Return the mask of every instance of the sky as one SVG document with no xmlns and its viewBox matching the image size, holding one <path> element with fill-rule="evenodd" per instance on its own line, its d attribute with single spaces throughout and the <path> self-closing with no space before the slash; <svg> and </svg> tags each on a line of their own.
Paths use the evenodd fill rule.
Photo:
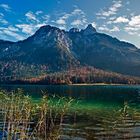
<svg viewBox="0 0 140 140">
<path fill-rule="evenodd" d="M 140 4 L 140 0 L 0 0 L 0 39 L 15 41 L 22 40 L 34 34 L 41 26 L 46 25 L 50 25 L 58 27 L 65 30 L 69 30 L 71 28 L 75 27 L 80 29 L 84 29 L 88 24 L 92 24 L 96 28 L 98 32 L 105 33 L 112 36 L 124 41 L 130 42 L 140 48 L 140 10 L 139 6 Z"/>
</svg>

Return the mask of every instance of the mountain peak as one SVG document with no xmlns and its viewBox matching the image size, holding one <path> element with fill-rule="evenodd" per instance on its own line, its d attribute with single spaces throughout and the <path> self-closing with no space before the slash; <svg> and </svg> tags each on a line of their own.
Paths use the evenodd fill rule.
<svg viewBox="0 0 140 140">
<path fill-rule="evenodd" d="M 41 27 L 40 28 L 37 32 L 41 32 L 39 31 L 43 32 L 47 32 L 51 30 L 61 30 L 58 28 L 53 26 L 47 25 L 45 25 Z"/>
<path fill-rule="evenodd" d="M 93 24 L 90 24 L 86 27 L 87 28 L 81 31 L 86 35 L 88 35 L 93 34 L 97 32 L 96 29 L 91 25 Z"/>
<path fill-rule="evenodd" d="M 54 42 L 59 39 L 61 38 L 61 40 L 64 36 L 64 33 L 65 31 L 53 26 L 47 25 L 45 25 L 41 27 L 35 32 L 35 34 L 31 36 L 26 40 L 28 41 L 35 44 L 43 44 L 50 40 L 51 40 L 50 42 L 52 45 L 52 42 Z M 49 45 L 45 45 L 47 46 L 51 46 L 50 43 Z"/>
</svg>

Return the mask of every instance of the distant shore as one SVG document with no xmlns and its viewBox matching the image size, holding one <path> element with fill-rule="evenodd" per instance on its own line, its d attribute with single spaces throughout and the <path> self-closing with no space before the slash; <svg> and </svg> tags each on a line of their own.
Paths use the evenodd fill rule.
<svg viewBox="0 0 140 140">
<path fill-rule="evenodd" d="M 120 85 L 124 86 L 122 85 L 126 86 L 129 85 L 127 86 L 132 86 L 130 85 L 134 86 L 138 86 L 140 84 L 129 84 L 115 83 L 71 83 L 67 84 L 69 83 L 65 84 L 52 84 L 38 83 L 27 83 L 29 82 L 25 83 L 21 83 L 23 82 L 17 83 L 18 82 L 14 83 L 13 82 L 9 83 L 0 83 L 0 85 L 49 85 L 47 86 L 52 85 L 56 86 L 55 85 L 57 86 L 60 85 L 60 86 L 64 85 L 69 86 L 97 86 L 95 85 L 100 86 L 110 86 L 108 85 L 112 86 L 110 85 L 115 86 L 120 86 L 118 85 L 122 86 Z"/>
<path fill-rule="evenodd" d="M 80 86 L 84 86 L 88 85 L 86 86 L 91 85 L 107 85 L 105 86 L 110 85 L 129 85 L 127 84 L 119 84 L 111 83 L 113 84 L 101 83 L 80 83 L 78 84 L 67 84 L 70 85 Z"/>
</svg>

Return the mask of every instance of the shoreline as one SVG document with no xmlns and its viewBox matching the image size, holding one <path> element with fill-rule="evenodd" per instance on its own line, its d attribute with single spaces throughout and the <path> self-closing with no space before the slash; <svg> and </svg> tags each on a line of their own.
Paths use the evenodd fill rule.
<svg viewBox="0 0 140 140">
<path fill-rule="evenodd" d="M 130 84 L 115 84 L 114 82 L 114 84 L 100 83 L 90 83 L 92 84 L 88 83 L 83 83 L 79 84 L 69 84 L 67 85 L 74 86 L 130 86 L 132 85 Z M 134 84 L 132 86 L 136 86 Z"/>
<path fill-rule="evenodd" d="M 113 83 L 109 84 L 105 83 L 85 83 L 71 84 L 44 84 L 30 83 L 19 83 L 21 84 L 15 83 L 0 83 L 0 86 L 8 86 L 6 85 L 10 86 L 14 85 L 12 86 L 16 85 L 23 86 L 29 85 L 33 86 L 31 85 L 38 86 L 42 86 L 40 85 L 45 86 L 140 86 L 139 84 L 123 84 L 119 83 L 121 84 L 117 83 L 119 84 L 115 83 L 117 84 Z"/>
<path fill-rule="evenodd" d="M 113 84 L 101 83 L 80 83 L 78 84 L 68 84 L 68 85 L 81 86 L 85 86 L 94 85 L 92 86 L 96 85 L 100 85 L 98 86 L 103 85 L 107 86 L 110 85 L 130 85 L 128 84 Z"/>
</svg>

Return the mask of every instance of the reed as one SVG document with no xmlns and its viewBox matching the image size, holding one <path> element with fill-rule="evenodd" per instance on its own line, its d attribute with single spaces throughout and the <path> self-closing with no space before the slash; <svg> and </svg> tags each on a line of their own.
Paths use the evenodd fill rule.
<svg viewBox="0 0 140 140">
<path fill-rule="evenodd" d="M 36 103 L 31 97 L 25 95 L 21 89 L 17 89 L 16 91 L 8 92 L 4 91 L 0 91 L 0 139 L 5 140 L 19 140 L 17 139 L 24 140 L 60 140 L 63 135 L 75 136 L 79 136 L 83 131 L 86 132 L 86 136 L 84 135 L 83 137 L 88 140 L 92 140 L 98 138 L 110 139 L 117 138 L 119 133 L 121 138 L 126 139 L 131 138 L 131 132 L 126 132 L 128 128 L 134 126 L 140 122 L 140 114 L 138 110 L 130 107 L 126 102 L 121 109 L 115 110 L 106 111 L 94 109 L 93 112 L 89 111 L 86 112 L 81 110 L 81 108 L 77 108 L 77 104 L 80 102 L 77 102 L 71 98 L 67 98 L 61 97 L 56 96 L 50 97 L 45 93 L 43 97 Z M 70 128 L 75 131 L 69 132 L 67 130 L 65 134 L 64 130 L 64 124 L 70 124 Z M 93 122 L 94 128 L 90 130 L 87 126 L 89 121 Z M 78 125 L 79 121 L 86 122 L 86 126 L 81 124 L 78 129 Z M 96 124 L 100 124 L 100 126 L 96 128 Z M 79 128 L 81 132 L 78 132 Z"/>
<path fill-rule="evenodd" d="M 50 100 L 48 96 L 43 96 L 39 103 L 35 103 L 31 97 L 27 96 L 24 95 L 22 90 L 18 89 L 17 91 L 13 91 L 9 93 L 2 91 L 0 93 L 0 115 L 1 125 L 0 132 L 2 133 L 1 138 L 1 139 L 12 140 L 18 140 L 16 139 L 25 140 L 30 140 L 34 139 L 45 140 L 55 140 L 59 139 L 60 135 L 60 130 L 62 122 L 63 124 L 63 119 L 73 101 L 72 99 L 60 98 L 55 99 L 51 99 Z"/>
</svg>

